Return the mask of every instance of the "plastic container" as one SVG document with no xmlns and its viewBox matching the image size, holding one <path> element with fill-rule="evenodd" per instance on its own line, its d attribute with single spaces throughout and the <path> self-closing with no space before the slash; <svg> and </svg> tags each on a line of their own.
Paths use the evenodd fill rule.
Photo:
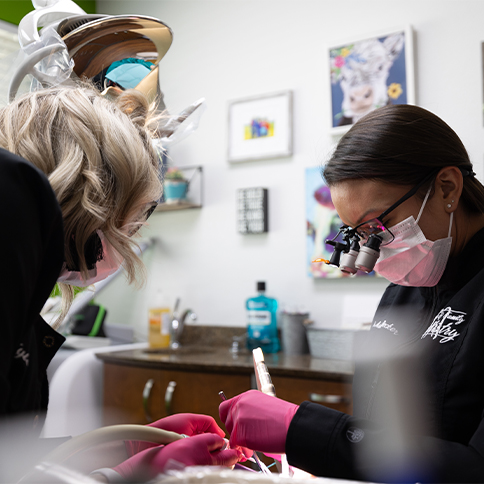
<svg viewBox="0 0 484 484">
<path fill-rule="evenodd" d="M 337 329 L 323 328 L 307 326 L 306 329 L 311 357 L 326 359 L 353 360 L 354 338 L 357 331 L 348 329 Z"/>
<path fill-rule="evenodd" d="M 166 299 L 161 290 L 157 290 L 153 307 L 149 308 L 148 315 L 149 324 L 148 339 L 149 347 L 153 349 L 166 348 L 170 346 L 170 341 L 171 311 Z"/>
<path fill-rule="evenodd" d="M 247 319 L 247 347 L 251 351 L 259 346 L 264 353 L 274 353 L 280 351 L 280 344 L 278 336 L 277 323 L 277 310 L 278 304 L 276 299 L 265 296 L 266 282 L 257 282 L 257 288 L 258 296 L 247 299 L 246 303 Z"/>
</svg>

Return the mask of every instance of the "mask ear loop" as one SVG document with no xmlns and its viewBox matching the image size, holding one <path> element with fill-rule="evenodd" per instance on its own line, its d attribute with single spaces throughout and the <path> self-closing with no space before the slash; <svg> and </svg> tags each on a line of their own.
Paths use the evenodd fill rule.
<svg viewBox="0 0 484 484">
<path fill-rule="evenodd" d="M 418 215 L 416 220 L 416 224 L 419 221 L 424 208 L 427 201 L 429 197 L 432 187 L 431 185 L 425 197 Z M 448 234 L 447 238 L 451 236 L 452 225 L 453 221 L 453 212 L 451 212 L 450 215 L 450 221 Z"/>
<path fill-rule="evenodd" d="M 417 224 L 422 214 L 424 208 L 429 197 L 432 187 L 432 185 L 431 185 L 425 197 L 418 215 L 416 221 Z"/>
<path fill-rule="evenodd" d="M 450 215 L 450 222 L 449 226 L 448 237 L 451 237 L 452 224 L 453 220 L 453 212 L 451 212 Z"/>
</svg>

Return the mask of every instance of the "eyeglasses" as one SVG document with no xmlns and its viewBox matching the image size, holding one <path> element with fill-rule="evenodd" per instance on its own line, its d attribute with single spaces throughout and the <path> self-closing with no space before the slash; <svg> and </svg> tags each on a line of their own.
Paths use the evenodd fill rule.
<svg viewBox="0 0 484 484">
<path fill-rule="evenodd" d="M 389 245 L 395 238 L 391 231 L 385 225 L 383 221 L 391 212 L 415 194 L 424 184 L 428 182 L 437 174 L 434 170 L 426 177 L 381 214 L 376 218 L 363 222 L 352 229 L 345 225 L 342 226 L 339 233 L 344 233 L 348 234 L 350 239 L 356 234 L 360 239 L 365 241 L 372 235 L 378 235 L 382 240 L 382 245 Z"/>
<path fill-rule="evenodd" d="M 156 208 L 158 204 L 157 202 L 150 202 L 142 208 L 139 212 L 134 218 L 134 222 L 129 223 L 124 227 L 128 227 L 127 236 L 131 237 L 138 232 L 152 214 Z"/>
</svg>

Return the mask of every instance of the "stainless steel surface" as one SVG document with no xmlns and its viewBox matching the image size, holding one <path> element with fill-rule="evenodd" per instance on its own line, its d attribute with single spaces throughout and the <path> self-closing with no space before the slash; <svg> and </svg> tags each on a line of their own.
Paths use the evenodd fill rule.
<svg viewBox="0 0 484 484">
<path fill-rule="evenodd" d="M 143 407 L 145 416 L 148 423 L 151 423 L 153 420 L 148 411 L 148 404 L 151 392 L 151 390 L 154 384 L 154 380 L 152 379 L 148 379 L 144 387 L 142 395 Z"/>
<path fill-rule="evenodd" d="M 196 314 L 190 309 L 186 309 L 183 313 L 181 317 L 178 317 L 178 311 L 179 299 L 177 299 L 174 310 L 173 315 L 171 326 L 172 333 L 171 334 L 171 340 L 170 347 L 172 350 L 176 350 L 180 348 L 180 341 L 186 322 L 195 322 L 197 318 Z"/>
<path fill-rule="evenodd" d="M 170 381 L 167 386 L 165 393 L 165 407 L 167 414 L 168 415 L 174 414 L 173 413 L 172 408 L 172 404 L 173 394 L 175 390 L 176 385 L 176 381 Z"/>
<path fill-rule="evenodd" d="M 170 346 L 173 350 L 179 348 L 180 344 L 179 339 L 181 335 L 181 330 L 182 330 L 179 319 L 178 313 L 178 309 L 180 301 L 180 298 L 177 298 L 175 304 L 173 312 L 171 324 Z"/>
<path fill-rule="evenodd" d="M 341 395 L 325 395 L 314 393 L 310 393 L 309 396 L 309 400 L 317 403 L 330 404 L 334 404 L 349 403 L 349 398 L 346 397 Z"/>
</svg>

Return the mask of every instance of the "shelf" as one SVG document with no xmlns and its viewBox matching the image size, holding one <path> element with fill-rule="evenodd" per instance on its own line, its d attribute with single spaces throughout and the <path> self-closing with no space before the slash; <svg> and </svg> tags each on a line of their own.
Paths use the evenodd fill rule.
<svg viewBox="0 0 484 484">
<path fill-rule="evenodd" d="M 189 183 L 187 198 L 174 203 L 168 203 L 162 198 L 155 211 L 156 212 L 178 211 L 179 210 L 202 208 L 203 202 L 203 170 L 202 166 L 176 166 L 179 170 L 186 172 L 185 176 Z"/>
<path fill-rule="evenodd" d="M 188 209 L 200 208 L 203 206 L 200 204 L 196 204 L 188 202 L 178 202 L 176 203 L 163 203 L 159 204 L 155 210 L 155 211 L 159 212 L 172 211 Z"/>
</svg>

